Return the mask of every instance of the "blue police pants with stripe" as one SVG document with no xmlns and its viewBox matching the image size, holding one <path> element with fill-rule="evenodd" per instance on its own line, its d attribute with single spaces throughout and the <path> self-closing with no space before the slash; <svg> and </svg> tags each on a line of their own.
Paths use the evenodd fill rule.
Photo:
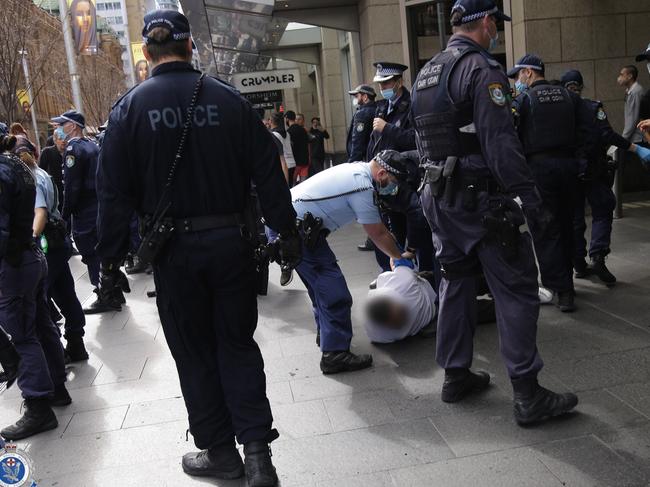
<svg viewBox="0 0 650 487">
<path fill-rule="evenodd" d="M 84 336 L 84 329 L 86 322 L 82 307 L 76 295 L 74 280 L 68 262 L 72 253 L 71 243 L 67 236 L 65 241 L 61 247 L 54 248 L 50 247 L 47 254 L 48 272 L 47 284 L 49 297 L 55 302 L 65 319 L 65 336 L 68 337 L 73 335 Z"/>
<path fill-rule="evenodd" d="M 592 220 L 591 236 L 588 255 L 592 257 L 596 255 L 607 255 L 610 251 L 611 236 L 614 210 L 616 206 L 616 198 L 607 179 L 603 177 L 589 182 L 579 182 L 576 188 L 576 194 L 574 222 L 575 259 L 580 260 L 587 256 L 587 242 L 585 238 L 586 227 L 585 210 L 585 201 L 588 201 L 591 208 Z"/>
<path fill-rule="evenodd" d="M 352 298 L 346 282 L 335 256 L 328 244 L 326 238 L 322 236 L 312 251 L 303 245 L 303 253 L 301 262 L 296 268 L 297 273 L 306 287 L 312 303 L 316 325 L 320 331 L 320 344 L 322 352 L 341 351 L 349 350 L 352 337 L 352 327 L 351 316 Z"/>
<path fill-rule="evenodd" d="M 24 398 L 34 398 L 45 397 L 53 392 L 54 386 L 62 384 L 66 381 L 63 351 L 59 331 L 51 320 L 46 291 L 47 267 L 46 259 L 41 251 L 27 250 L 22 253 L 22 262 L 15 268 L 4 257 L 0 262 L 0 320 L 6 331 L 12 336 L 12 340 L 21 358 L 17 382 Z"/>
<path fill-rule="evenodd" d="M 537 322 L 539 311 L 537 272 L 530 235 L 522 233 L 515 257 L 511 257 L 498 243 L 486 241 L 482 217 L 488 213 L 488 198 L 486 192 L 479 193 L 479 209 L 471 213 L 462 208 L 462 197 L 458 196 L 453 206 L 433 198 L 430 187 L 426 186 L 421 197 L 423 209 L 433 231 L 437 250 L 437 256 L 443 268 L 452 269 L 466 268 L 472 272 L 457 272 L 466 276 L 452 279 L 442 278 L 440 288 L 436 348 L 436 361 L 443 368 L 470 368 L 473 360 L 473 341 L 477 320 L 477 276 L 482 269 L 495 303 L 500 350 L 510 378 L 535 377 L 544 366 L 536 345 Z"/>
<path fill-rule="evenodd" d="M 239 228 L 223 228 L 175 235 L 154 264 L 154 277 L 157 294 L 157 305 L 165 337 L 175 362 L 188 414 L 190 431 L 198 448 L 205 449 L 232 442 L 235 436 L 240 444 L 265 439 L 270 431 L 273 418 L 266 394 L 266 382 L 262 354 L 253 336 L 257 325 L 257 277 L 252 244 L 243 238 Z"/>
<path fill-rule="evenodd" d="M 577 181 L 578 164 L 577 160 L 570 158 L 549 158 L 549 159 L 529 161 L 534 180 L 542 198 L 542 206 L 551 213 L 552 219 L 545 228 L 541 228 L 533 222 L 529 222 L 530 231 L 533 238 L 543 286 L 556 292 L 565 292 L 574 290 L 573 281 L 574 232 L 573 224 L 574 216 L 574 194 Z"/>
<path fill-rule="evenodd" d="M 97 207 L 93 205 L 74 214 L 72 220 L 72 229 L 74 241 L 81 255 L 83 263 L 87 266 L 90 281 L 95 287 L 99 286 L 100 262 L 99 256 L 96 253 L 95 248 L 98 242 L 96 222 L 97 216 Z"/>
</svg>

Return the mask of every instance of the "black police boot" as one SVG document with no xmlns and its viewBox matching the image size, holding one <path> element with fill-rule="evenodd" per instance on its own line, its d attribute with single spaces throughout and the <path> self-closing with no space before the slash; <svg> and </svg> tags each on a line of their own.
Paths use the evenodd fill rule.
<svg viewBox="0 0 650 487">
<path fill-rule="evenodd" d="M 280 285 L 284 287 L 291 283 L 293 279 L 293 272 L 291 268 L 282 268 L 281 273 L 280 281 Z"/>
<path fill-rule="evenodd" d="M 64 407 L 69 405 L 73 402 L 64 384 L 59 385 L 55 386 L 54 393 L 50 398 L 49 403 L 51 407 Z"/>
<path fill-rule="evenodd" d="M 371 366 L 373 361 L 372 356 L 367 354 L 356 355 L 348 351 L 339 351 L 337 352 L 324 352 L 320 362 L 320 366 L 322 373 L 327 375 L 351 371 L 355 371 L 367 368 Z"/>
<path fill-rule="evenodd" d="M 569 291 L 558 292 L 558 303 L 557 305 L 561 312 L 571 312 L 575 311 L 576 307 L 574 301 L 574 290 L 567 290 Z"/>
<path fill-rule="evenodd" d="M 88 360 L 89 356 L 84 344 L 83 337 L 78 334 L 66 334 L 65 336 L 67 343 L 64 351 L 66 363 L 78 362 Z"/>
<path fill-rule="evenodd" d="M 233 442 L 206 450 L 184 454 L 182 461 L 182 467 L 184 472 L 193 476 L 212 477 L 225 480 L 241 478 L 244 474 L 244 469 L 242 460 Z"/>
<path fill-rule="evenodd" d="M 452 403 L 458 402 L 470 394 L 480 392 L 486 389 L 489 385 L 490 381 L 490 377 L 488 373 L 481 371 L 475 373 L 467 369 L 459 368 L 445 369 L 445 379 L 443 384 L 441 397 L 443 402 Z"/>
<path fill-rule="evenodd" d="M 373 251 L 375 250 L 375 246 L 371 239 L 367 238 L 365 242 L 361 244 L 360 243 L 357 247 L 359 251 Z"/>
<path fill-rule="evenodd" d="M 98 288 L 95 288 L 93 292 L 97 293 L 97 299 L 87 307 L 83 309 L 84 314 L 88 315 L 101 313 L 108 312 L 121 311 L 121 303 L 116 299 L 109 299 L 103 296 Z"/>
<path fill-rule="evenodd" d="M 608 286 L 614 286 L 617 280 L 615 276 L 608 269 L 605 264 L 605 256 L 601 254 L 597 254 L 592 256 L 590 265 L 589 270 L 594 274 L 604 283 Z"/>
<path fill-rule="evenodd" d="M 512 380 L 514 395 L 514 415 L 516 422 L 520 425 L 527 425 L 543 421 L 547 419 L 565 414 L 573 410 L 578 403 L 578 398 L 575 394 L 569 393 L 559 394 L 546 389 L 540 386 L 536 379 L 523 378 Z"/>
<path fill-rule="evenodd" d="M 276 430 L 272 430 L 269 434 L 268 439 L 249 442 L 244 445 L 245 465 L 245 471 L 248 487 L 273 487 L 277 485 L 278 479 L 275 467 L 273 466 L 271 458 L 272 454 L 269 443 L 280 437 Z"/>
<path fill-rule="evenodd" d="M 49 398 L 36 398 L 26 399 L 24 403 L 25 409 L 24 415 L 13 425 L 7 427 L 0 431 L 0 435 L 7 440 L 12 441 L 23 439 L 40 433 L 54 429 L 58 426 L 57 418 L 49 404 Z"/>
<path fill-rule="evenodd" d="M 574 267 L 575 275 L 576 278 L 585 278 L 590 275 L 590 271 L 586 262 L 584 258 L 580 258 L 575 260 L 573 267 Z"/>
<path fill-rule="evenodd" d="M 147 265 L 141 261 L 137 256 L 132 256 L 129 263 L 129 261 L 125 262 L 125 270 L 126 274 L 130 275 L 134 274 L 143 273 L 147 271 Z"/>
<path fill-rule="evenodd" d="M 16 380 L 18 373 L 18 368 L 20 360 L 20 357 L 13 344 L 9 343 L 8 345 L 0 349 L 0 365 L 2 368 L 2 372 L 0 372 L 0 383 L 6 382 L 6 388 L 8 389 Z M 1 328 L 0 333 L 2 333 Z"/>
</svg>

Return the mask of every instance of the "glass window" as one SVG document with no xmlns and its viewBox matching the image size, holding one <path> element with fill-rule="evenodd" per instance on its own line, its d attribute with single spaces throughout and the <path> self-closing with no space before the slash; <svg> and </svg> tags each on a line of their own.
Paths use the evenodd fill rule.
<svg viewBox="0 0 650 487">
<path fill-rule="evenodd" d="M 434 1 L 408 8 L 408 13 L 410 25 L 410 49 L 413 62 L 417 64 L 417 72 L 421 69 L 424 64 L 441 50 L 437 9 L 437 2 Z M 499 45 L 492 53 L 497 60 L 504 66 L 506 65 L 504 25 L 503 21 L 498 21 L 497 26 L 499 33 Z M 446 42 L 452 34 L 452 30 L 449 20 L 449 15 L 456 0 L 443 0 L 444 24 Z M 498 8 L 503 10 L 503 0 L 496 0 Z"/>
</svg>

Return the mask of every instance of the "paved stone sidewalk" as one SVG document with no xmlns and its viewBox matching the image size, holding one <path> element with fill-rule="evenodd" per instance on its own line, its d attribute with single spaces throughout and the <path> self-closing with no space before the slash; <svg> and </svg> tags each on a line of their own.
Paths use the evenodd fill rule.
<svg viewBox="0 0 650 487">
<path fill-rule="evenodd" d="M 288 288 L 280 289 L 277 269 L 273 270 L 270 295 L 260 300 L 260 324 L 256 335 L 265 356 L 269 395 L 281 437 L 272 447 L 282 486 L 541 486 L 650 486 L 650 208 L 641 204 L 627 209 L 626 218 L 615 222 L 615 251 L 608 261 L 620 282 L 613 290 L 588 280 L 577 281 L 579 311 L 567 316 L 550 305 L 542 308 L 538 344 L 546 365 L 541 380 L 550 387 L 578 391 L 581 402 L 575 415 L 534 428 L 518 428 L 512 420 L 509 383 L 499 356 L 495 325 L 478 327 L 474 364 L 492 373 L 494 385 L 484 395 L 453 406 L 440 402 L 439 394 L 443 373 L 434 361 L 434 339 L 412 339 L 393 346 L 371 346 L 359 322 L 361 306 L 376 270 L 373 255 L 355 250 L 363 235 L 358 227 L 336 234 L 332 240 L 355 300 L 355 352 L 372 352 L 376 365 L 368 371 L 325 377 L 319 372 L 314 326 L 306 291 L 296 278 Z M 40 486 L 178 486 L 203 485 L 240 486 L 244 483 L 190 479 L 180 469 L 180 456 L 195 446 L 185 440 L 186 415 L 173 363 L 164 340 L 153 301 L 145 296 L 152 287 L 151 277 L 136 276 L 125 312 L 88 318 L 87 341 L 91 356 L 87 364 L 70 366 L 68 384 L 74 403 L 57 411 L 60 428 L 20 443 L 33 457 Z M 0 417 L 3 425 L 18 418 L 21 401 L 16 387 L 0 395 Z M 79 295 L 90 299 L 91 288 L 77 256 L 73 264 Z"/>
</svg>

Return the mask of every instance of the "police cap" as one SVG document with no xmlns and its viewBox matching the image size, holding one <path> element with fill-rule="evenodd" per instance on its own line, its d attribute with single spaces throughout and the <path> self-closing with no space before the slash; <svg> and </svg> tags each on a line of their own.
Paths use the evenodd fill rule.
<svg viewBox="0 0 650 487">
<path fill-rule="evenodd" d="M 155 28 L 161 27 L 167 29 L 171 34 L 172 40 L 182 40 L 191 38 L 191 33 L 189 21 L 183 14 L 174 10 L 162 9 L 149 12 L 144 17 L 144 25 L 142 34 L 145 44 L 154 43 L 153 39 L 147 37 L 150 32 Z"/>
<path fill-rule="evenodd" d="M 371 97 L 371 98 L 375 98 L 376 97 L 376 93 L 373 87 L 363 84 L 358 86 L 353 90 L 348 92 L 351 95 L 361 94 L 365 94 Z"/>
<path fill-rule="evenodd" d="M 71 122 L 77 125 L 82 128 L 86 127 L 85 126 L 85 117 L 79 112 L 75 110 L 70 110 L 65 112 L 61 115 L 57 117 L 52 118 L 50 122 L 61 125 L 67 122 Z"/>
<path fill-rule="evenodd" d="M 650 62 L 650 44 L 649 44 L 645 51 L 642 53 L 636 56 L 635 60 L 638 62 L 645 61 Z"/>
<path fill-rule="evenodd" d="M 562 75 L 561 80 L 562 85 L 567 88 L 573 85 L 581 89 L 583 88 L 584 84 L 583 78 L 579 70 L 568 70 Z"/>
<path fill-rule="evenodd" d="M 393 150 L 383 150 L 376 155 L 374 159 L 379 165 L 379 166 L 395 176 L 405 175 L 409 172 L 407 170 L 401 154 L 397 151 Z"/>
<path fill-rule="evenodd" d="M 511 18 L 499 10 L 496 4 L 493 0 L 457 0 L 453 6 L 451 12 L 452 18 L 456 12 L 462 13 L 462 16 L 456 18 L 452 25 L 457 26 L 478 20 L 486 16 L 491 15 L 500 20 L 511 21 Z"/>
<path fill-rule="evenodd" d="M 376 62 L 372 64 L 377 70 L 376 74 L 372 82 L 384 82 L 389 80 L 395 77 L 402 76 L 403 72 L 409 68 L 403 64 L 388 62 Z"/>
<path fill-rule="evenodd" d="M 520 70 L 526 68 L 532 69 L 538 71 L 543 75 L 545 70 L 544 64 L 541 58 L 534 54 L 526 54 L 520 58 L 514 66 L 507 73 L 508 78 L 516 78 Z"/>
</svg>

